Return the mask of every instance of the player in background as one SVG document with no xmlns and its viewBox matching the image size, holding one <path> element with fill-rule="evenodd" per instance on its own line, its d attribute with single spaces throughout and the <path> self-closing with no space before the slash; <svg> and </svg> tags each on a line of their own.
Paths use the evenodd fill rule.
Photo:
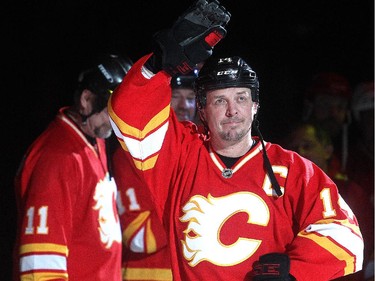
<svg viewBox="0 0 375 281">
<path fill-rule="evenodd" d="M 123 254 L 122 268 L 123 280 L 130 281 L 147 281 L 152 280 L 165 281 L 172 280 L 170 255 L 167 237 L 161 221 L 154 210 L 152 197 L 147 188 L 142 181 L 131 162 L 131 159 L 126 159 L 127 155 L 117 142 L 118 145 L 112 157 L 112 168 L 113 174 L 118 190 L 118 207 L 124 247 Z M 193 87 L 193 83 L 197 75 L 192 73 L 191 75 L 177 75 L 171 79 L 172 92 L 171 107 L 175 110 L 178 120 L 182 122 L 194 121 L 196 114 L 195 93 Z"/>
<path fill-rule="evenodd" d="M 334 149 L 330 135 L 326 130 L 318 124 L 309 122 L 302 122 L 294 127 L 289 135 L 285 139 L 284 147 L 296 151 L 302 156 L 312 161 L 322 169 L 326 173 L 329 175 L 329 168 L 330 160 L 334 152 Z M 373 252 L 374 242 L 374 208 L 371 199 L 366 192 L 364 188 L 349 177 L 342 178 L 339 173 L 330 176 L 336 184 L 340 194 L 348 204 L 357 217 L 364 240 L 364 265 L 366 265 Z M 365 280 L 364 270 L 338 279 L 338 280 L 347 281 L 351 280 L 356 281 L 361 281 Z"/>
<path fill-rule="evenodd" d="M 15 179 L 19 219 L 18 235 L 15 250 L 15 280 L 38 280 L 121 281 L 121 235 L 118 214 L 116 208 L 116 187 L 108 172 L 105 141 L 112 133 L 107 110 L 107 102 L 110 95 L 130 69 L 132 62 L 127 58 L 109 54 L 99 58 L 89 67 L 80 73 L 74 96 L 74 104 L 60 109 L 55 118 L 27 150 Z"/>
<path fill-rule="evenodd" d="M 300 280 L 306 281 L 329 280 L 362 270 L 363 252 L 363 241 L 355 215 L 339 195 L 336 185 L 324 172 L 310 161 L 293 152 L 263 140 L 258 127 L 257 115 L 259 107 L 259 83 L 257 75 L 243 59 L 237 56 L 212 58 L 213 47 L 226 35 L 226 27 L 231 15 L 218 1 L 198 0 L 170 28 L 157 32 L 154 37 L 156 45 L 154 52 L 144 56 L 135 63 L 121 84 L 110 98 L 108 108 L 114 130 L 121 145 L 132 160 L 139 176 L 150 190 L 157 214 L 165 227 L 170 248 L 173 277 L 174 281 L 183 280 Z M 170 106 L 171 96 L 170 78 L 178 73 L 186 73 L 203 61 L 204 65 L 199 72 L 195 87 L 198 113 L 208 132 L 202 135 L 194 124 L 181 124 Z M 257 136 L 252 137 L 252 127 L 256 130 Z"/>
<path fill-rule="evenodd" d="M 340 73 L 332 72 L 320 72 L 313 76 L 306 89 L 305 94 L 303 112 L 303 120 L 318 123 L 329 132 L 334 148 L 334 153 L 330 159 L 329 168 L 330 173 L 336 174 L 341 173 L 344 178 L 346 175 L 346 167 L 348 159 L 349 132 L 350 120 L 350 101 L 352 94 L 352 88 L 347 78 Z"/>
<path fill-rule="evenodd" d="M 351 139 L 348 161 L 348 175 L 363 186 L 364 186 L 369 197 L 374 201 L 374 81 L 366 81 L 358 84 L 355 88 L 351 99 L 352 127 Z"/>
<path fill-rule="evenodd" d="M 349 148 L 347 171 L 349 177 L 357 182 L 366 189 L 367 197 L 371 199 L 372 205 L 372 211 L 374 211 L 374 81 L 361 81 L 354 89 L 351 101 L 352 125 L 352 130 L 350 135 L 352 138 Z M 370 256 L 365 256 L 365 272 L 366 280 L 374 280 L 374 247 L 372 247 L 372 252 Z M 372 237 L 372 246 L 374 242 L 374 237 Z"/>
<path fill-rule="evenodd" d="M 171 81 L 172 93 L 171 106 L 174 110 L 179 121 L 194 121 L 196 117 L 196 111 L 195 94 L 193 86 L 196 76 L 196 74 L 192 74 L 190 75 L 179 75 L 172 77 Z"/>
</svg>

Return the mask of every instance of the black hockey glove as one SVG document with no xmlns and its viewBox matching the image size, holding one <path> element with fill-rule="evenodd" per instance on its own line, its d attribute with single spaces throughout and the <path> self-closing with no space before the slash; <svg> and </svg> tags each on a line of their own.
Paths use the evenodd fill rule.
<svg viewBox="0 0 375 281">
<path fill-rule="evenodd" d="M 296 279 L 289 274 L 290 266 L 290 260 L 288 255 L 279 253 L 272 253 L 261 256 L 253 265 L 253 281 L 292 281 Z"/>
<path fill-rule="evenodd" d="M 148 65 L 154 73 L 162 69 L 169 73 L 172 76 L 176 74 L 186 74 L 190 72 L 195 68 L 197 64 L 203 62 L 212 55 L 212 49 L 219 41 L 225 37 L 226 33 L 225 27 L 229 21 L 231 15 L 217 0 L 198 0 L 195 4 L 190 7 L 184 14 L 180 16 L 170 29 L 163 30 L 156 33 L 153 38 L 154 44 L 154 56 L 148 61 Z"/>
</svg>

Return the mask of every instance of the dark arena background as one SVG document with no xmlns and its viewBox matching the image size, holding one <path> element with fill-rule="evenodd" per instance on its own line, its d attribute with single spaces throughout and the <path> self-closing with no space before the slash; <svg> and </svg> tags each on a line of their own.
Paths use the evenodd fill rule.
<svg viewBox="0 0 375 281">
<path fill-rule="evenodd" d="M 119 1 L 115 0 L 89 1 L 30 0 L 26 1 L 7 1 L 1 4 L 1 64 L 2 72 L 1 85 L 3 89 L 1 94 L 2 136 L 0 205 L 1 209 L 1 259 L 0 280 L 11 280 L 12 250 L 16 229 L 16 205 L 14 195 L 13 178 L 26 149 L 53 118 L 60 106 L 72 104 L 73 89 L 80 70 L 95 54 L 103 52 L 114 52 L 126 54 L 134 61 L 151 50 L 151 38 L 155 32 L 170 25 L 193 1 L 182 0 L 170 1 Z M 346 75 L 353 87 L 362 81 L 372 80 L 374 76 L 374 0 L 353 1 L 343 0 L 290 1 L 258 0 L 222 0 L 222 4 L 231 12 L 232 17 L 227 28 L 227 37 L 215 47 L 214 54 L 243 56 L 258 74 L 260 81 L 260 128 L 265 140 L 276 142 L 284 136 L 290 126 L 301 118 L 302 101 L 304 89 L 312 75 L 321 71 L 333 71 Z"/>
</svg>

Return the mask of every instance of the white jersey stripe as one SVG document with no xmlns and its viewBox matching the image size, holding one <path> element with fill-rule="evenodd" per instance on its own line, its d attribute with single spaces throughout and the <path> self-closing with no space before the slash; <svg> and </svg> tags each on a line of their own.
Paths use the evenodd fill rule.
<svg viewBox="0 0 375 281">
<path fill-rule="evenodd" d="M 67 266 L 66 257 L 58 255 L 41 255 L 37 254 L 39 255 L 31 255 L 25 256 L 20 259 L 20 272 L 24 272 L 32 270 L 60 270 L 65 271 L 67 270 Z"/>
<path fill-rule="evenodd" d="M 345 226 L 339 224 L 333 223 L 328 224 L 313 224 L 306 228 L 306 232 L 310 233 L 315 232 L 326 237 L 330 237 L 338 243 L 338 244 L 343 246 L 357 256 L 356 261 L 356 266 L 357 271 L 362 269 L 363 251 L 363 241 L 361 237 L 357 235 L 353 234 L 351 229 Z"/>
<path fill-rule="evenodd" d="M 142 160 L 146 159 L 150 156 L 159 152 L 163 143 L 169 123 L 167 122 L 157 130 L 140 141 L 136 139 L 122 136 L 123 139 L 130 153 L 134 158 Z"/>
</svg>

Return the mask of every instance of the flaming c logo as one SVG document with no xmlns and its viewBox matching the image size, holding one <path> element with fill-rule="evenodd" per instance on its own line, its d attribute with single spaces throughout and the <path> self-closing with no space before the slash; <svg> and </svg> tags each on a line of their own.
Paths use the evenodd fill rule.
<svg viewBox="0 0 375 281">
<path fill-rule="evenodd" d="M 110 248 L 114 241 L 121 243 L 121 233 L 119 221 L 117 213 L 114 211 L 116 207 L 115 206 L 116 186 L 114 181 L 106 180 L 99 182 L 96 187 L 94 198 L 96 202 L 95 206 L 92 208 L 95 210 L 99 210 L 99 215 L 98 219 L 99 223 L 99 229 L 100 237 L 102 242 L 106 248 Z"/>
<path fill-rule="evenodd" d="M 223 197 L 215 198 L 209 194 L 207 198 L 200 196 L 193 196 L 183 207 L 184 214 L 179 220 L 183 222 L 188 222 L 188 225 L 184 232 L 186 238 L 182 241 L 183 253 L 185 259 L 189 261 L 189 265 L 193 267 L 203 261 L 207 261 L 219 266 L 229 266 L 238 264 L 250 257 L 261 244 L 260 240 L 238 237 L 237 241 L 230 245 L 224 245 L 220 240 L 220 234 L 222 226 L 235 214 L 240 212 L 244 212 L 248 214 L 248 219 L 247 223 L 264 226 L 268 224 L 270 215 L 268 207 L 261 197 L 251 192 L 239 192 Z"/>
</svg>

